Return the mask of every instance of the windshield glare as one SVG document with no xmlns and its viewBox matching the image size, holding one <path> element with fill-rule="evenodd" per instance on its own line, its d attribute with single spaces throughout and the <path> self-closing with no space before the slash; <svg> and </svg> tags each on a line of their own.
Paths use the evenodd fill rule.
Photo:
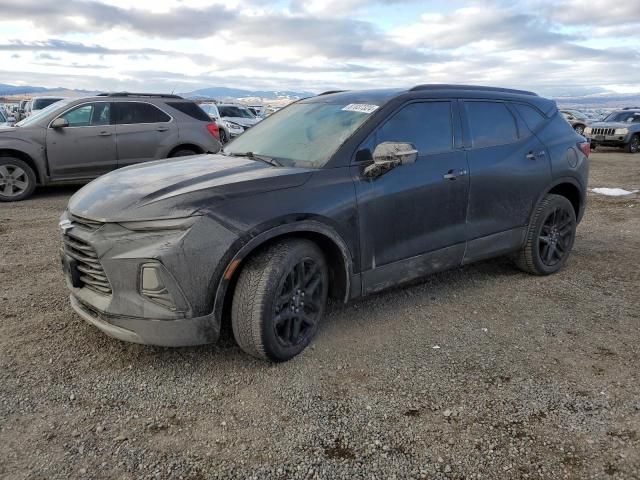
<svg viewBox="0 0 640 480">
<path fill-rule="evenodd" d="M 325 165 L 340 145 L 352 135 L 355 130 L 363 124 L 370 114 L 349 110 L 343 110 L 346 104 L 298 103 L 289 106 L 263 120 L 228 145 L 223 151 L 228 154 L 240 154 L 251 152 L 256 155 L 268 156 L 275 159 L 284 166 L 293 166 L 311 168 L 319 168 Z"/>
<path fill-rule="evenodd" d="M 640 112 L 623 111 L 621 112 L 615 112 L 606 117 L 604 121 L 611 122 L 637 123 L 640 123 Z"/>
<path fill-rule="evenodd" d="M 29 126 L 37 122 L 42 118 L 45 117 L 55 110 L 62 106 L 66 105 L 72 102 L 72 99 L 67 99 L 65 100 L 61 100 L 57 102 L 52 104 L 45 108 L 32 115 L 17 123 L 16 126 L 22 127 L 23 126 Z"/>
</svg>

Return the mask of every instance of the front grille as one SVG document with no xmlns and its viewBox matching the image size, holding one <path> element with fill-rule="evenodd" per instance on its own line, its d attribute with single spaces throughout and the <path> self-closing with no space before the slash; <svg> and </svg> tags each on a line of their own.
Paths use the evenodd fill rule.
<svg viewBox="0 0 640 480">
<path fill-rule="evenodd" d="M 69 215 L 69 219 L 73 224 L 73 225 L 86 230 L 90 231 L 94 231 L 100 228 L 104 224 L 101 222 L 70 214 Z"/>
<path fill-rule="evenodd" d="M 614 135 L 616 129 L 612 128 L 603 128 L 599 127 L 601 128 L 592 128 L 592 135 Z"/>
<path fill-rule="evenodd" d="M 64 248 L 65 254 L 77 261 L 77 269 L 80 275 L 80 280 L 85 287 L 98 293 L 108 295 L 112 293 L 111 285 L 98 258 L 97 254 L 91 245 L 75 237 L 65 234 L 63 236 Z"/>
</svg>

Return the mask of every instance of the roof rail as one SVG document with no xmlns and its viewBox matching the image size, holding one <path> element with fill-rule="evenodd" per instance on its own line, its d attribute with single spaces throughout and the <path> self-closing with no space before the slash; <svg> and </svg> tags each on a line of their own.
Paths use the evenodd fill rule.
<svg viewBox="0 0 640 480">
<path fill-rule="evenodd" d="M 346 92 L 348 90 L 328 90 L 330 91 L 326 91 L 319 94 L 317 96 L 329 95 L 330 94 Z"/>
<path fill-rule="evenodd" d="M 507 93 L 520 94 L 525 95 L 538 96 L 536 93 L 529 91 L 505 88 L 471 85 L 438 84 L 422 84 L 413 87 L 409 91 L 441 90 L 456 90 L 479 91 L 487 91 Z"/>
<path fill-rule="evenodd" d="M 640 107 L 625 107 L 623 108 L 621 109 L 623 110 L 640 110 Z"/>
<path fill-rule="evenodd" d="M 95 96 L 104 97 L 137 97 L 160 98 L 166 98 L 181 99 L 184 98 L 178 95 L 170 94 L 162 94 L 144 93 L 122 92 L 108 92 L 104 93 L 100 93 Z"/>
</svg>

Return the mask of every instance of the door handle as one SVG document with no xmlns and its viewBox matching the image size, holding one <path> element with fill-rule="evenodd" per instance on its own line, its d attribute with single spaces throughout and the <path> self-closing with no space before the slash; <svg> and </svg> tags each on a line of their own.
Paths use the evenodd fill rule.
<svg viewBox="0 0 640 480">
<path fill-rule="evenodd" d="M 457 179 L 459 175 L 460 176 L 465 176 L 469 173 L 468 172 L 467 170 L 462 169 L 457 171 L 455 170 L 450 170 L 445 174 L 443 175 L 443 179 L 452 181 Z"/>
<path fill-rule="evenodd" d="M 157 131 L 162 132 L 169 130 L 169 128 L 167 127 L 159 127 L 158 126 Z"/>
<path fill-rule="evenodd" d="M 546 154 L 546 152 L 545 151 L 541 151 L 537 153 L 535 153 L 532 151 L 530 151 L 526 156 L 527 159 L 530 160 L 537 160 L 537 159 L 545 156 Z"/>
<path fill-rule="evenodd" d="M 110 136 L 113 134 L 110 132 L 104 131 L 99 133 L 99 136 Z"/>
</svg>

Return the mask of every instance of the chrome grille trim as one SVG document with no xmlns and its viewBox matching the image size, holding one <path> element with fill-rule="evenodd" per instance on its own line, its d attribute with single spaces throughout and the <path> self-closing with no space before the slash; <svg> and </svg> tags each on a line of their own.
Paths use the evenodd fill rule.
<svg viewBox="0 0 640 480">
<path fill-rule="evenodd" d="M 100 228 L 104 223 L 97 221 L 75 215 L 69 213 L 69 219 L 75 227 L 78 227 L 90 231 L 94 231 Z"/>
<path fill-rule="evenodd" d="M 112 291 L 110 283 L 94 249 L 87 243 L 77 237 L 73 237 L 68 234 L 63 234 L 64 252 L 70 257 L 76 260 L 78 270 L 81 274 L 80 279 L 84 286 L 100 294 L 111 295 Z"/>
</svg>

